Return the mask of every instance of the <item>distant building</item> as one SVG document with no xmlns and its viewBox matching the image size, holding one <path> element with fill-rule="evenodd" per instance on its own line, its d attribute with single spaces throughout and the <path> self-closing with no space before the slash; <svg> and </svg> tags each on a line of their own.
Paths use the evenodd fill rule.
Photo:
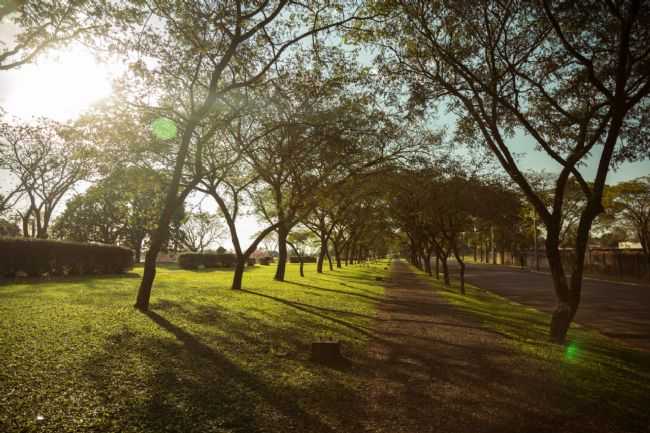
<svg viewBox="0 0 650 433">
<path fill-rule="evenodd" d="M 635 242 L 625 241 L 623 242 L 619 242 L 618 244 L 618 248 L 621 249 L 641 249 L 642 247 L 640 242 Z"/>
</svg>

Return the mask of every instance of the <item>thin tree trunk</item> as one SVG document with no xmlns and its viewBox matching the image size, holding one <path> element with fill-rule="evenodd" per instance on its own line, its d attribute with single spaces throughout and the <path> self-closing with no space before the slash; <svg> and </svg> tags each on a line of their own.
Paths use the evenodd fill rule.
<svg viewBox="0 0 650 433">
<path fill-rule="evenodd" d="M 465 288 L 464 284 L 465 282 L 464 278 L 465 270 L 465 264 L 461 257 L 458 253 L 457 249 L 453 248 L 455 249 L 453 250 L 456 260 L 459 265 L 460 269 L 459 273 L 460 279 L 460 293 L 465 296 Z"/>
<path fill-rule="evenodd" d="M 431 257 L 431 254 L 432 256 L 431 250 L 427 250 L 427 254 L 425 260 L 425 270 L 429 276 L 432 276 Z"/>
<path fill-rule="evenodd" d="M 442 255 L 441 259 L 443 271 L 444 285 L 448 287 L 450 286 L 450 279 L 448 266 L 447 261 L 447 256 Z"/>
<path fill-rule="evenodd" d="M 327 249 L 326 252 L 326 258 L 327 256 L 330 271 L 333 271 L 333 265 L 329 251 L 329 249 Z"/>
<path fill-rule="evenodd" d="M 274 279 L 278 281 L 284 281 L 285 277 L 287 258 L 288 258 L 287 249 L 287 240 L 288 232 L 282 223 L 277 231 L 278 235 L 278 253 L 279 251 L 278 261 L 275 274 Z"/>
<path fill-rule="evenodd" d="M 439 280 L 440 278 L 440 259 L 438 253 L 436 253 L 435 262 L 435 267 L 436 279 Z"/>
<path fill-rule="evenodd" d="M 303 258 L 299 251 L 298 250 L 292 242 L 287 241 L 287 243 L 292 249 L 294 253 L 299 260 L 300 266 L 299 268 L 301 277 L 304 277 L 304 263 Z"/>
</svg>

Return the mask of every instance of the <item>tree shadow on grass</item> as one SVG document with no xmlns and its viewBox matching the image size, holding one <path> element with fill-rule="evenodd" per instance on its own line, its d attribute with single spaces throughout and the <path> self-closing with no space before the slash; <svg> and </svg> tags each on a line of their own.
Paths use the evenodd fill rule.
<svg viewBox="0 0 650 433">
<path fill-rule="evenodd" d="M 316 413 L 303 407 L 294 387 L 281 382 L 269 382 L 269 371 L 255 371 L 244 359 L 250 354 L 239 357 L 240 353 L 230 350 L 223 353 L 158 313 L 150 310 L 145 314 L 154 324 L 174 338 L 145 336 L 126 329 L 109 339 L 105 352 L 89 360 L 84 367 L 87 374 L 105 394 L 121 400 L 105 402 L 115 411 L 111 415 L 112 429 L 153 432 L 164 431 L 193 432 L 230 431 L 239 432 L 276 431 L 309 431 L 331 433 L 336 431 Z M 134 368 L 143 373 L 134 388 L 121 392 L 124 378 L 133 387 L 131 372 Z M 222 323 L 223 328 L 230 328 L 229 323 Z M 323 392 L 316 388 L 314 392 Z"/>
</svg>

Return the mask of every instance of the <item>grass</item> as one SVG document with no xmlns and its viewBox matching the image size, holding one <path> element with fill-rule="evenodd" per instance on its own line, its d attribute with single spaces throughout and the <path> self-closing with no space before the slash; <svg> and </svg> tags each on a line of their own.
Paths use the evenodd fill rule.
<svg viewBox="0 0 650 433">
<path fill-rule="evenodd" d="M 365 355 L 376 304 L 384 292 L 374 278 L 386 274 L 383 264 L 370 267 L 356 266 L 319 275 L 312 265 L 306 265 L 306 278 L 299 278 L 297 265 L 289 265 L 286 283 L 272 281 L 274 266 L 257 267 L 245 273 L 244 291 L 230 291 L 230 271 L 187 271 L 168 267 L 159 269 L 152 297 L 151 312 L 145 315 L 132 308 L 141 270 L 122 276 L 71 279 L 0 285 L 0 412 L 0 432 L 114 431 L 118 432 L 325 431 L 335 431 L 355 424 L 354 397 L 362 380 L 358 372 Z M 309 343 L 325 335 L 342 340 L 344 354 L 353 365 L 346 369 L 332 369 L 308 361 Z"/>
<path fill-rule="evenodd" d="M 582 412 L 592 410 L 609 419 L 619 428 L 624 427 L 626 431 L 650 431 L 650 352 L 628 347 L 616 340 L 602 335 L 596 331 L 573 324 L 568 334 L 567 343 L 563 346 L 548 342 L 548 331 L 550 315 L 469 284 L 464 285 L 468 294 L 461 296 L 456 280 L 449 289 L 439 281 L 412 267 L 414 271 L 451 304 L 480 322 L 482 326 L 500 333 L 512 348 L 540 361 L 551 367 L 551 378 L 557 381 L 562 393 L 563 409 L 568 417 Z"/>
<path fill-rule="evenodd" d="M 132 309 L 141 270 L 122 276 L 65 279 L 0 285 L 0 428 L 0 432 L 208 432 L 305 431 L 317 432 L 366 431 L 369 404 L 380 405 L 373 413 L 385 413 L 382 403 L 368 400 L 369 384 L 386 365 L 369 359 L 369 343 L 380 341 L 375 330 L 377 305 L 384 300 L 384 289 L 375 279 L 386 276 L 385 262 L 368 267 L 354 266 L 318 275 L 313 264 L 306 264 L 306 278 L 298 277 L 298 265 L 289 264 L 286 282 L 273 282 L 274 266 L 259 266 L 245 273 L 244 291 L 230 291 L 231 271 L 216 270 L 185 271 L 169 266 L 159 269 L 148 315 Z M 561 391 L 561 413 L 568 419 L 575 415 L 604 414 L 616 431 L 647 431 L 650 424 L 650 353 L 629 348 L 586 328 L 573 327 L 569 335 L 571 343 L 564 347 L 545 342 L 549 316 L 468 284 L 466 297 L 458 294 L 457 287 L 446 289 L 419 271 L 418 276 L 471 320 L 506 337 L 503 342 L 513 350 L 547 366 L 542 373 Z M 321 337 L 341 338 L 348 367 L 331 368 L 308 361 L 310 342 Z M 446 402 L 443 388 L 435 401 Z M 458 340 L 462 341 L 464 327 L 458 327 Z"/>
</svg>

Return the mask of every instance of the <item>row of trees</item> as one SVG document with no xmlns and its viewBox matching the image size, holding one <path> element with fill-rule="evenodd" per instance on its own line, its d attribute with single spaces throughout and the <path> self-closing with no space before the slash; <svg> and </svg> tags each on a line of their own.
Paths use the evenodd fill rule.
<svg viewBox="0 0 650 433">
<path fill-rule="evenodd" d="M 348 209 L 338 197 L 332 206 L 327 200 L 348 187 L 346 198 L 366 189 L 369 178 L 390 168 L 394 178 L 409 170 L 426 185 L 426 195 L 393 197 L 391 208 L 405 233 L 414 232 L 413 249 L 421 256 L 433 248 L 441 258 L 456 255 L 457 229 L 474 220 L 479 236 L 490 226 L 490 240 L 502 219 L 485 216 L 479 209 L 444 207 L 453 193 L 478 206 L 482 203 L 471 198 L 482 188 L 510 196 L 513 191 L 477 180 L 469 170 L 451 171 L 433 163 L 417 169 L 407 155 L 431 142 L 408 122 L 426 124 L 437 108 L 446 107 L 456 122 L 451 142 L 487 150 L 522 194 L 545 234 L 544 241 L 558 303 L 549 331 L 553 340 L 562 342 L 580 302 L 584 257 L 592 225 L 605 211 L 607 174 L 616 163 L 647 158 L 648 97 L 650 93 L 648 3 L 643 0 L 551 2 L 481 0 L 470 8 L 461 0 L 428 1 L 393 0 L 288 2 L 235 0 L 223 2 L 137 2 L 83 1 L 62 12 L 37 2 L 18 2 L 0 13 L 15 12 L 23 32 L 0 57 L 2 68 L 14 67 L 44 48 L 78 36 L 122 56 L 129 65 L 113 102 L 80 120 L 70 135 L 85 153 L 99 147 L 109 171 L 143 165 L 163 174 L 164 182 L 156 224 L 150 232 L 144 274 L 135 306 L 147 310 L 155 272 L 156 256 L 168 240 L 174 216 L 191 194 L 204 194 L 215 201 L 226 222 L 238 261 L 232 288 L 240 288 L 244 262 L 268 234 L 276 232 L 280 258 L 276 278 L 283 279 L 290 234 L 300 223 L 319 236 L 322 245 L 320 267 L 331 243 L 334 248 L 369 248 L 367 232 L 386 233 L 384 214 L 371 200 L 381 194 L 369 191 L 370 202 L 348 217 L 347 210 L 366 202 L 360 197 Z M 516 146 L 523 135 L 558 165 L 558 172 L 545 186 L 521 167 Z M 242 245 L 236 222 L 248 207 L 259 213 L 265 225 L 250 245 Z M 36 217 L 36 235 L 46 234 L 53 206 L 40 207 L 35 199 L 27 212 Z M 619 199 L 610 201 L 641 228 L 637 235 L 647 250 L 647 223 Z M 569 238 L 576 255 L 570 270 L 564 269 L 559 250 Z M 374 57 L 372 69 L 355 61 L 357 47 L 372 48 Z M 596 161 L 595 177 L 588 179 L 582 167 L 588 157 Z M 26 192 L 30 177 L 19 179 L 17 188 Z M 1 200 L 5 206 L 17 197 L 11 190 Z M 342 50 L 332 47 L 344 41 L 354 45 Z M 370 219 L 350 225 L 359 213 Z M 152 125 L 154 140 L 145 125 Z"/>
</svg>

